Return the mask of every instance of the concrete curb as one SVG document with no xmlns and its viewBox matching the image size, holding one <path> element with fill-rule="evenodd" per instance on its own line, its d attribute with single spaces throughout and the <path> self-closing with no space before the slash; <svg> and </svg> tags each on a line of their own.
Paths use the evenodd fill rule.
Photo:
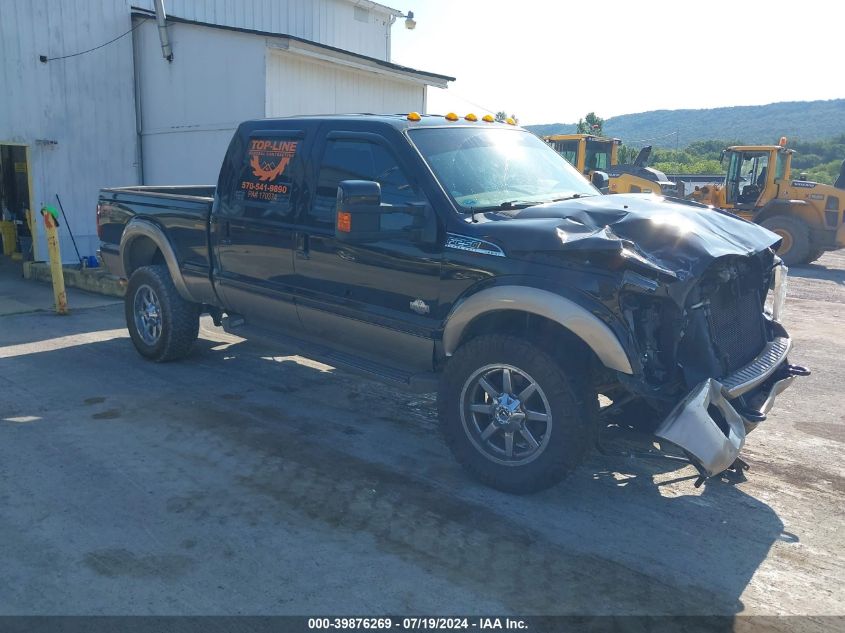
<svg viewBox="0 0 845 633">
<path fill-rule="evenodd" d="M 76 266 L 63 266 L 65 285 L 100 294 L 122 298 L 125 293 L 125 288 L 119 282 L 117 277 L 109 274 L 101 269 L 81 269 Z M 49 262 L 23 262 L 23 275 L 25 279 L 52 283 Z"/>
</svg>

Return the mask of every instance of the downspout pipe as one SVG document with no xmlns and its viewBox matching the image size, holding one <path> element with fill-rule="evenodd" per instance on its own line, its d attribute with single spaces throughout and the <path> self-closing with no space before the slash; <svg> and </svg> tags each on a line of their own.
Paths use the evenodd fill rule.
<svg viewBox="0 0 845 633">
<path fill-rule="evenodd" d="M 164 7 L 164 0 L 155 0 L 154 4 L 159 36 L 160 38 L 163 57 L 169 62 L 173 62 L 173 57 L 172 48 L 169 39 L 166 23 L 166 15 Z"/>
</svg>

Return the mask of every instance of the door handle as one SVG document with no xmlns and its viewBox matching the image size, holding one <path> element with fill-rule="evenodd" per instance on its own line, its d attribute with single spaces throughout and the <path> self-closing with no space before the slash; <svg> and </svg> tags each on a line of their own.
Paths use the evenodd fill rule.
<svg viewBox="0 0 845 633">
<path fill-rule="evenodd" d="M 297 233 L 296 242 L 296 248 L 295 250 L 297 259 L 305 260 L 310 259 L 310 238 L 309 234 L 303 233 Z"/>
<path fill-rule="evenodd" d="M 222 232 L 221 236 L 219 240 L 219 245 L 232 245 L 231 234 L 231 229 L 230 222 L 227 220 L 222 222 Z"/>
</svg>

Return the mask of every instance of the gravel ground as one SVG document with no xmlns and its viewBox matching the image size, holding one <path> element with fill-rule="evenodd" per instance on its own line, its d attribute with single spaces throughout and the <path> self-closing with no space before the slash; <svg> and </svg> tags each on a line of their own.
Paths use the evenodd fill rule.
<svg viewBox="0 0 845 633">
<path fill-rule="evenodd" d="M 745 482 L 714 480 L 695 490 L 693 468 L 666 461 L 594 456 L 567 481 L 548 492 L 526 497 L 507 496 L 468 481 L 437 435 L 433 397 L 409 395 L 275 348 L 227 336 L 205 320 L 196 351 L 185 361 L 160 366 L 143 361 L 130 345 L 119 303 L 78 310 L 64 319 L 45 312 L 24 312 L 0 317 L 0 614 L 373 614 L 404 613 L 845 615 L 843 536 L 845 429 L 839 392 L 845 376 L 840 364 L 845 355 L 845 252 L 826 254 L 817 265 L 791 270 L 787 324 L 797 343 L 792 360 L 814 371 L 782 395 L 769 419 L 749 437 L 743 457 L 752 465 Z"/>
</svg>

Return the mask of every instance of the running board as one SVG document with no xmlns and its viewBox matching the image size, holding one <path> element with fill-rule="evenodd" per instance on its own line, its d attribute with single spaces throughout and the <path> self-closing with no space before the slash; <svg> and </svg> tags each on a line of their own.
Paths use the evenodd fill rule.
<svg viewBox="0 0 845 633">
<path fill-rule="evenodd" d="M 438 385 L 438 375 L 432 372 L 410 373 L 355 355 L 332 350 L 323 357 L 325 362 L 330 365 L 342 367 L 347 370 L 375 378 L 386 383 L 396 385 L 416 393 L 436 392 Z"/>
<path fill-rule="evenodd" d="M 290 352 L 322 363 L 368 377 L 414 393 L 427 393 L 437 391 L 439 376 L 433 372 L 420 372 L 406 371 L 351 353 L 339 351 L 309 340 L 275 332 L 251 325 L 247 325 L 238 315 L 223 317 L 223 329 L 230 334 L 254 341 L 262 341 L 279 346 L 292 348 Z"/>
</svg>

